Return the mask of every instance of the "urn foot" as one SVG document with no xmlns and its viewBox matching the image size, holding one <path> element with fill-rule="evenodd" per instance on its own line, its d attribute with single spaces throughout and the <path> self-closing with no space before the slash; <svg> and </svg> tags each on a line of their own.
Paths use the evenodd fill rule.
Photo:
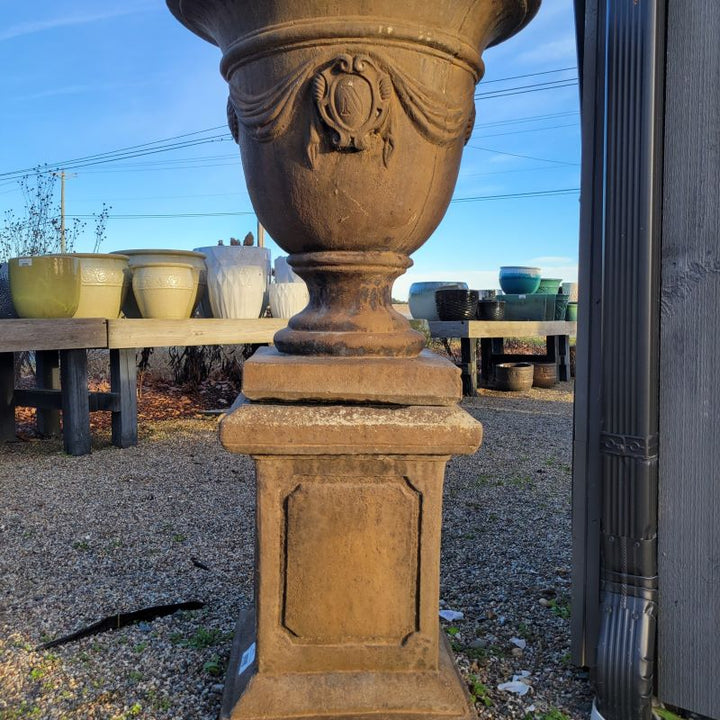
<svg viewBox="0 0 720 720">
<path fill-rule="evenodd" d="M 289 255 L 288 261 L 298 275 L 306 281 L 310 295 L 309 305 L 304 310 L 289 320 L 288 327 L 275 334 L 275 344 L 280 352 L 294 355 L 416 357 L 424 347 L 425 340 L 421 333 L 412 330 L 407 320 L 392 308 L 392 284 L 413 262 L 405 255 L 387 251 L 366 252 L 332 251 Z"/>
</svg>

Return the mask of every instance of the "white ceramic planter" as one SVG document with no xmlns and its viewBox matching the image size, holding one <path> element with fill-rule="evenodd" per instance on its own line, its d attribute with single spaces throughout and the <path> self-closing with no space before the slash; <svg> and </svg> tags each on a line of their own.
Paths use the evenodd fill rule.
<svg viewBox="0 0 720 720">
<path fill-rule="evenodd" d="M 269 302 L 268 291 L 271 274 L 270 250 L 267 248 L 223 245 L 198 248 L 206 257 L 208 292 L 212 315 L 219 318 L 257 318 L 264 314 Z M 262 294 L 257 313 L 253 311 L 255 300 L 255 281 L 250 279 L 256 273 L 238 273 L 234 270 L 241 267 L 255 268 L 260 271 L 262 282 Z M 245 299 L 237 297 L 243 287 L 245 293 L 251 296 Z"/>
<path fill-rule="evenodd" d="M 257 319 L 263 310 L 266 290 L 265 275 L 262 269 L 257 266 L 248 266 L 229 263 L 218 265 L 208 276 L 208 286 L 209 298 L 213 316 L 217 318 L 246 319 Z"/>
<path fill-rule="evenodd" d="M 289 264 L 286 256 L 282 257 L 279 257 L 274 260 L 275 282 L 279 284 L 290 283 L 304 283 L 303 279 L 293 271 L 292 267 Z"/>
<path fill-rule="evenodd" d="M 283 318 L 287 319 L 300 312 L 306 307 L 309 301 L 309 294 L 306 284 L 302 282 L 292 282 L 274 283 L 269 286 L 269 300 L 271 313 L 274 318 Z"/>
<path fill-rule="evenodd" d="M 133 267 L 132 286 L 134 295 L 143 318 L 164 319 L 171 320 L 189 318 L 192 312 L 198 288 L 199 270 L 188 263 L 171 263 L 152 263 L 138 264 Z"/>
<path fill-rule="evenodd" d="M 126 275 L 128 267 L 128 256 L 117 254 L 79 253 L 71 253 L 80 260 L 81 283 L 80 298 L 78 307 L 73 317 L 78 318 L 98 318 L 115 319 L 119 317 L 124 293 L 127 289 L 126 280 Z"/>
</svg>

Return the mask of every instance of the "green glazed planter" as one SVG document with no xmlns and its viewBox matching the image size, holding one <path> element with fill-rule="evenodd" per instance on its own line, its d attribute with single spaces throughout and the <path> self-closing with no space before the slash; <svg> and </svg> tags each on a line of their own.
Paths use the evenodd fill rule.
<svg viewBox="0 0 720 720">
<path fill-rule="evenodd" d="M 560 288 L 562 282 L 562 278 L 541 278 L 539 287 L 536 292 L 540 294 L 557 294 Z"/>
<path fill-rule="evenodd" d="M 9 260 L 9 275 L 12 300 L 18 315 L 23 318 L 73 318 L 79 305 L 81 289 L 81 266 L 79 258 L 69 255 L 45 255 L 43 256 L 13 258 Z"/>
<path fill-rule="evenodd" d="M 577 308 L 578 302 L 568 302 L 566 314 L 566 320 L 571 321 L 577 321 Z"/>
</svg>

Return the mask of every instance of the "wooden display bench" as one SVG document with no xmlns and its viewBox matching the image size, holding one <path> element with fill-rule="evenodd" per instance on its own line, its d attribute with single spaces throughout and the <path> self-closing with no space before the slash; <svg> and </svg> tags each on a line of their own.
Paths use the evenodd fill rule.
<svg viewBox="0 0 720 720">
<path fill-rule="evenodd" d="M 0 320 L 0 441 L 15 439 L 15 406 L 37 407 L 37 425 L 40 433 L 49 436 L 60 434 L 60 411 L 63 419 L 62 428 L 64 450 L 71 455 L 88 454 L 91 446 L 89 412 L 111 411 L 112 443 L 120 448 L 137 444 L 136 354 L 137 348 L 152 347 L 271 343 L 276 331 L 286 326 L 286 321 L 277 319 L 239 320 L 212 319 L 166 320 L 41 319 Z M 88 349 L 109 349 L 111 392 L 88 392 L 87 353 Z M 36 353 L 36 388 L 24 390 L 15 388 L 13 353 L 33 349 Z"/>
<path fill-rule="evenodd" d="M 480 340 L 481 352 L 481 375 L 486 385 L 492 374 L 492 369 L 495 362 L 526 360 L 531 359 L 537 362 L 556 362 L 558 371 L 558 380 L 570 380 L 569 337 L 576 334 L 578 323 L 571 321 L 429 321 L 430 334 L 434 338 L 461 338 L 461 365 L 463 388 L 463 394 L 473 396 L 477 394 L 477 344 Z M 504 353 L 503 343 L 505 338 L 523 338 L 526 337 L 546 337 L 546 355 L 532 356 L 508 355 Z"/>
</svg>

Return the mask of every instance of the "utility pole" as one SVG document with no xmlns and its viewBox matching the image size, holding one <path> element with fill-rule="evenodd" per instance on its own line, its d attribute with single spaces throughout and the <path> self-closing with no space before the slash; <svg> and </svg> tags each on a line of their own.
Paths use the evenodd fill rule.
<svg viewBox="0 0 720 720">
<path fill-rule="evenodd" d="M 60 249 L 61 253 L 65 253 L 66 248 L 65 237 L 65 172 L 61 171 L 60 175 L 61 181 L 61 228 Z"/>
<path fill-rule="evenodd" d="M 61 181 L 61 195 L 60 218 L 60 252 L 64 254 L 66 251 L 65 215 L 65 181 L 66 177 L 75 177 L 78 175 L 74 174 L 68 175 L 63 169 L 62 171 L 51 173 L 56 177 L 60 177 Z"/>
</svg>

